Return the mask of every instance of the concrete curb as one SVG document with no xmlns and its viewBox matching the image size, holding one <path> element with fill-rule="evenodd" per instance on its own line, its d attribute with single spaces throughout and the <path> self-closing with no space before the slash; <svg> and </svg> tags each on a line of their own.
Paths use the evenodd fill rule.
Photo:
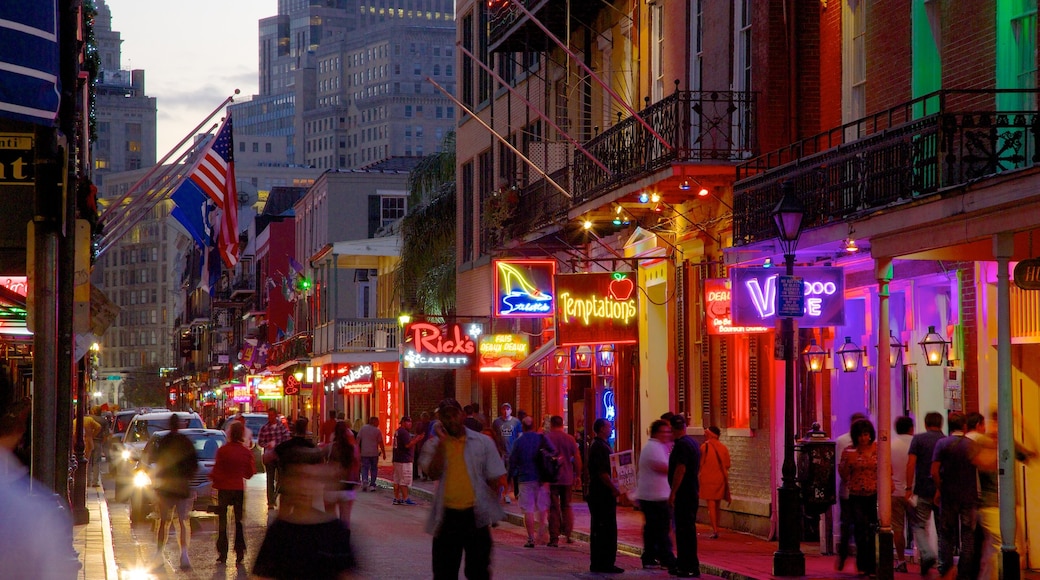
<svg viewBox="0 0 1040 580">
<path fill-rule="evenodd" d="M 105 576 L 106 580 L 118 580 L 119 576 L 118 569 L 114 555 L 114 550 L 110 517 L 107 501 L 103 487 L 99 486 L 95 489 L 96 498 L 100 514 L 100 520 L 104 549 L 104 558 Z"/>
<path fill-rule="evenodd" d="M 721 568 L 715 565 L 701 562 L 700 566 L 701 572 L 718 576 L 728 580 L 760 580 L 755 578 Z M 642 547 L 619 541 L 617 545 L 619 552 L 637 557 L 641 556 L 643 551 Z M 410 495 L 429 501 L 433 501 L 433 492 L 414 486 L 410 490 Z M 519 527 L 524 527 L 524 520 L 522 515 L 513 513 L 507 511 L 504 521 Z M 571 536 L 577 541 L 589 543 L 589 533 L 575 529 Z M 377 477 L 377 486 L 384 489 L 393 490 L 392 481 Z"/>
</svg>

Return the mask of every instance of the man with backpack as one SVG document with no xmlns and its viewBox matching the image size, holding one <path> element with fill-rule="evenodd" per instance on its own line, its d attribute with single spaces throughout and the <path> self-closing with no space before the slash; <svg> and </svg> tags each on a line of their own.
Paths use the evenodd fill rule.
<svg viewBox="0 0 1040 580">
<path fill-rule="evenodd" d="M 552 456 L 558 455 L 555 448 L 542 434 L 535 432 L 533 418 L 528 416 L 521 421 L 523 432 L 514 445 L 509 460 L 510 472 L 519 482 L 520 494 L 519 501 L 529 539 L 523 547 L 534 548 L 536 536 L 541 540 L 546 535 L 546 522 L 548 518 L 549 500 L 549 479 L 555 479 L 556 474 L 544 473 L 541 465 L 543 448 Z"/>
<path fill-rule="evenodd" d="M 549 512 L 549 539 L 548 546 L 557 548 L 559 535 L 563 535 L 567 543 L 572 543 L 571 533 L 573 532 L 573 512 L 571 506 L 571 494 L 574 483 L 579 482 L 582 469 L 582 463 L 575 438 L 564 430 L 564 422 L 561 416 L 555 415 L 550 418 L 550 431 L 544 433 L 549 442 L 558 452 L 559 471 L 555 482 L 549 482 L 550 505 Z"/>
</svg>

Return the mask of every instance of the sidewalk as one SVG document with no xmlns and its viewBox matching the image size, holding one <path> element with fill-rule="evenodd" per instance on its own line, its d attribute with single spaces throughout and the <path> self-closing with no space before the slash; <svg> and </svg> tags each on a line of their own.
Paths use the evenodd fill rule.
<svg viewBox="0 0 1040 580">
<path fill-rule="evenodd" d="M 118 580 L 118 570 L 115 561 L 108 507 L 103 488 L 88 487 L 86 491 L 86 500 L 85 504 L 89 514 L 89 523 L 73 527 L 73 547 L 79 554 L 81 566 L 76 580 Z"/>
<path fill-rule="evenodd" d="M 702 572 L 733 580 L 761 580 L 775 578 L 772 574 L 773 555 L 779 546 L 775 543 L 744 533 L 722 530 L 718 539 L 709 539 L 710 525 L 698 524 L 698 552 Z M 854 558 L 850 558 L 843 572 L 835 571 L 835 555 L 821 555 L 818 543 L 803 542 L 800 547 L 805 555 L 806 579 L 840 579 L 865 578 L 856 573 Z M 619 551 L 637 556 L 641 554 L 643 515 L 631 507 L 619 507 L 617 511 Z M 574 539 L 588 543 L 590 526 L 588 505 L 576 496 L 572 504 L 574 515 Z M 430 500 L 435 488 L 435 482 L 415 481 L 411 489 L 414 497 Z M 523 527 L 523 517 L 516 502 L 503 506 L 507 514 L 506 522 Z M 379 471 L 380 487 L 392 488 L 392 466 L 380 464 Z M 895 573 L 894 578 L 898 580 L 921 578 L 917 564 L 909 564 L 909 573 Z M 1026 571 L 1021 574 L 1023 579 L 1040 580 L 1040 574 Z"/>
</svg>

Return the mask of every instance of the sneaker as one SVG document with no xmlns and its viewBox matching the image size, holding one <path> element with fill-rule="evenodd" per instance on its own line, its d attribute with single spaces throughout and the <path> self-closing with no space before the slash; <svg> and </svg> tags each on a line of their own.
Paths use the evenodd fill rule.
<svg viewBox="0 0 1040 580">
<path fill-rule="evenodd" d="M 535 547 L 535 543 L 532 539 L 528 539 L 528 540 L 524 545 L 525 548 L 533 548 Z"/>
<path fill-rule="evenodd" d="M 191 564 L 187 552 L 182 552 L 180 559 L 180 568 L 183 570 L 191 570 Z"/>
<path fill-rule="evenodd" d="M 395 498 L 394 500 L 393 498 L 393 505 L 400 505 L 402 504 L 401 500 Z"/>
<path fill-rule="evenodd" d="M 901 572 L 905 573 L 908 572 L 907 564 L 905 561 L 901 561 L 894 569 L 895 572 Z"/>
<path fill-rule="evenodd" d="M 506 504 L 511 504 L 512 502 L 509 496 L 507 494 L 504 499 Z"/>
<path fill-rule="evenodd" d="M 550 540 L 547 544 L 548 547 L 559 547 L 558 541 L 556 540 Z"/>
<path fill-rule="evenodd" d="M 568 544 L 572 544 L 574 543 L 574 539 L 570 536 L 568 535 L 566 538 L 566 543 Z"/>
<path fill-rule="evenodd" d="M 411 499 L 410 498 L 401 502 L 402 505 L 419 505 Z"/>
</svg>

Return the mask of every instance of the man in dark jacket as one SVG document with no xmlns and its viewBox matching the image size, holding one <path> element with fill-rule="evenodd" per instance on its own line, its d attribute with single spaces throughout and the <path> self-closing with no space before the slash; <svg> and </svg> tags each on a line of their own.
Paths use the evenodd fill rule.
<svg viewBox="0 0 1040 580">
<path fill-rule="evenodd" d="M 616 500 L 620 493 L 611 477 L 610 457 L 612 450 L 608 442 L 612 427 L 611 422 L 604 418 L 598 418 L 593 425 L 595 436 L 588 453 L 589 487 L 587 499 L 591 521 L 590 540 L 591 572 L 613 574 L 623 572 L 623 569 L 615 565 L 617 550 L 617 529 Z"/>
<path fill-rule="evenodd" d="M 673 415 L 670 420 L 673 432 L 674 444 L 669 460 L 669 478 L 671 489 L 669 503 L 674 512 L 677 561 L 676 568 L 669 572 L 679 577 L 700 577 L 697 541 L 696 521 L 699 497 L 699 470 L 701 457 L 699 444 L 686 433 L 686 421 L 682 415 Z"/>
<path fill-rule="evenodd" d="M 175 413 L 169 417 L 169 433 L 157 441 L 152 453 L 154 467 L 153 476 L 153 488 L 156 493 L 160 522 L 157 534 L 156 557 L 161 563 L 171 521 L 171 511 L 175 511 L 179 527 L 178 539 L 181 550 L 180 565 L 182 569 L 191 569 L 188 553 L 190 534 L 189 518 L 192 505 L 191 479 L 198 470 L 198 461 L 197 454 L 191 440 L 179 432 L 180 422 L 179 416 Z"/>
</svg>

